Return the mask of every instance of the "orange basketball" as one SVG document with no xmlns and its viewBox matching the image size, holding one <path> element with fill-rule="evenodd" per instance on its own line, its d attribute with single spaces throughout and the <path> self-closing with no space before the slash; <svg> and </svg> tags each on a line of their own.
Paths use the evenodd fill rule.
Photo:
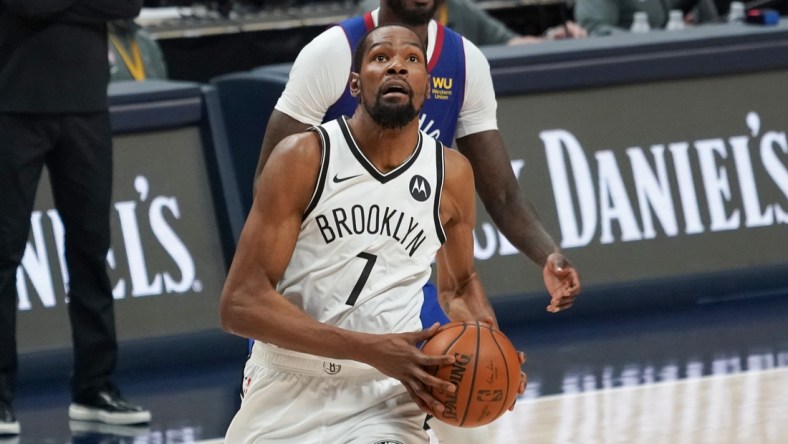
<svg viewBox="0 0 788 444">
<path fill-rule="evenodd" d="M 456 391 L 451 393 L 432 388 L 430 393 L 446 406 L 444 412 L 436 414 L 436 418 L 451 425 L 463 427 L 474 427 L 488 424 L 499 417 L 511 407 L 518 393 L 519 385 L 522 379 L 519 359 L 516 349 L 505 335 L 490 325 L 476 321 L 451 322 L 443 326 L 422 347 L 423 352 L 430 355 L 454 355 L 456 360 L 455 364 L 433 368 L 432 374 L 442 379 L 452 382 L 456 387 Z"/>
</svg>

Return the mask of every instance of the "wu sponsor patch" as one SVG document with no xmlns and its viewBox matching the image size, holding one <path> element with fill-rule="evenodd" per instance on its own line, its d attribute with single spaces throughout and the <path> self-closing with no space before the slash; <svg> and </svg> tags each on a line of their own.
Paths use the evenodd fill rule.
<svg viewBox="0 0 788 444">
<path fill-rule="evenodd" d="M 452 93 L 453 82 L 453 78 L 449 77 L 432 77 L 432 84 L 431 93 L 432 97 L 438 100 L 447 100 L 451 97 Z"/>
</svg>

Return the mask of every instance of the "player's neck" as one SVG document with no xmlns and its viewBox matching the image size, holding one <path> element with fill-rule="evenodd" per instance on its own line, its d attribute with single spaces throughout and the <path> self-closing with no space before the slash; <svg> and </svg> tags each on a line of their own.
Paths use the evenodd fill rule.
<svg viewBox="0 0 788 444">
<path fill-rule="evenodd" d="M 349 120 L 349 126 L 354 139 L 367 159 L 372 162 L 379 171 L 385 173 L 396 168 L 405 162 L 412 154 L 418 142 L 418 137 L 419 120 L 415 119 L 405 127 L 400 129 L 384 129 L 369 117 L 363 118 L 359 116 L 355 116 Z"/>
</svg>

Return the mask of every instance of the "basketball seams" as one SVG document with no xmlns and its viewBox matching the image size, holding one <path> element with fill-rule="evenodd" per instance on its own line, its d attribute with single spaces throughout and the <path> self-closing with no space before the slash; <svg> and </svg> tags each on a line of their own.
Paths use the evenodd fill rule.
<svg viewBox="0 0 788 444">
<path fill-rule="evenodd" d="M 462 325 L 453 325 L 447 328 L 442 328 L 437 332 L 447 331 L 459 327 L 461 328 L 460 332 L 454 337 L 441 353 L 442 355 L 446 355 L 456 343 L 462 336 L 467 328 L 464 322 Z M 433 376 L 437 376 L 436 375 L 440 369 L 440 366 L 434 366 L 433 370 L 429 373 Z M 434 387 L 428 387 L 428 393 L 432 394 Z"/>
<path fill-rule="evenodd" d="M 462 327 L 460 331 L 445 349 L 442 354 L 447 354 L 447 353 L 462 336 L 467 328 L 467 326 L 464 322 L 462 325 L 454 326 L 444 329 L 447 331 L 453 328 L 460 327 Z"/>
<path fill-rule="evenodd" d="M 505 412 L 508 407 L 505 401 L 509 398 L 510 383 L 509 366 L 509 362 L 507 358 L 507 355 L 504 351 L 496 335 L 496 331 L 491 327 L 493 326 L 488 326 L 493 341 L 498 349 L 501 356 L 504 362 L 504 371 L 506 378 L 506 389 L 504 397 L 504 401 L 499 411 L 495 417 L 496 418 L 500 417 Z"/>
<path fill-rule="evenodd" d="M 463 417 L 458 426 L 463 426 L 469 413 L 471 404 L 474 398 L 474 394 L 477 370 L 478 370 L 479 352 L 481 337 L 481 326 L 479 321 L 475 321 L 476 329 L 476 335 L 475 348 L 472 373 L 469 375 L 471 384 L 468 392 L 468 396 Z M 466 325 L 464 321 L 462 325 Z"/>
</svg>

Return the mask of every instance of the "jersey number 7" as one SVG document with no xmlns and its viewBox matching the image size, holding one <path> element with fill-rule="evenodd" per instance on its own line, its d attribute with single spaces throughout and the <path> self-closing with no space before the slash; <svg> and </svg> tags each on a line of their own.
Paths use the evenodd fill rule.
<svg viewBox="0 0 788 444">
<path fill-rule="evenodd" d="M 356 256 L 367 261 L 358 280 L 355 285 L 349 297 L 346 302 L 346 305 L 353 306 L 359 297 L 361 291 L 369 277 L 377 259 L 376 255 L 364 252 L 361 252 Z"/>
</svg>

